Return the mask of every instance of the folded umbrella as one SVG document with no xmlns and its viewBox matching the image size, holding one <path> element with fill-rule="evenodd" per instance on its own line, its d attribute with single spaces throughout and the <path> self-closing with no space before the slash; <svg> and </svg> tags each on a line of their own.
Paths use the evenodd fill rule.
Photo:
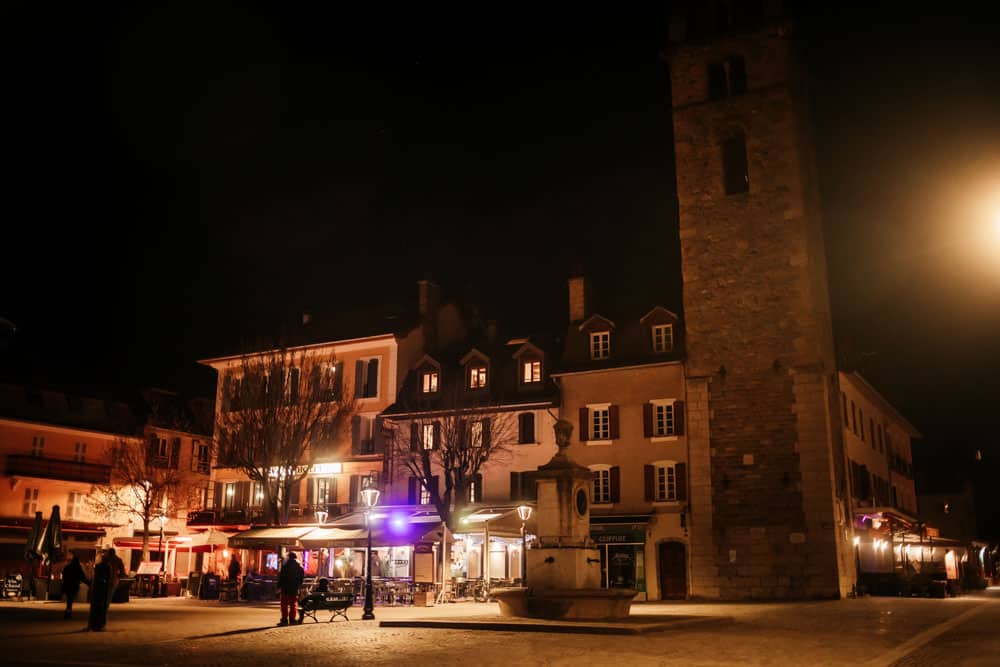
<svg viewBox="0 0 1000 667">
<path fill-rule="evenodd" d="M 51 564 L 55 558 L 59 556 L 62 550 L 62 538 L 60 513 L 58 505 L 54 505 L 50 517 L 49 521 L 39 542 L 39 545 L 37 550 L 45 562 Z"/>
<path fill-rule="evenodd" d="M 36 511 L 33 525 L 29 533 L 25 544 L 24 553 L 25 560 L 31 561 L 41 558 L 38 552 L 38 548 L 43 532 L 43 520 L 41 511 Z"/>
</svg>

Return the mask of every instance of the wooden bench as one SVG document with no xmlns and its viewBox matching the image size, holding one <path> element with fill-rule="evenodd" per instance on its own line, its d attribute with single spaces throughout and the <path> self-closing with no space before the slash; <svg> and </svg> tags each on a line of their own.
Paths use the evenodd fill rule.
<svg viewBox="0 0 1000 667">
<path fill-rule="evenodd" d="M 307 616 L 318 623 L 317 612 L 332 611 L 328 622 L 332 622 L 338 615 L 349 621 L 346 611 L 353 605 L 354 599 L 353 593 L 339 592 L 328 592 L 305 597 L 299 601 L 300 624 Z M 321 598 L 314 597 L 321 594 Z"/>
</svg>

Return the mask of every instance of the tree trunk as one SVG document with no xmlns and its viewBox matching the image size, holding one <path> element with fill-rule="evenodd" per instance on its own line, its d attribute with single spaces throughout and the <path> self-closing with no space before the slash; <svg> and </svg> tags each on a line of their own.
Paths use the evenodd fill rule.
<svg viewBox="0 0 1000 667">
<path fill-rule="evenodd" d="M 147 516 L 143 518 L 143 530 L 142 553 L 141 561 L 145 562 L 149 560 L 149 518 Z"/>
</svg>

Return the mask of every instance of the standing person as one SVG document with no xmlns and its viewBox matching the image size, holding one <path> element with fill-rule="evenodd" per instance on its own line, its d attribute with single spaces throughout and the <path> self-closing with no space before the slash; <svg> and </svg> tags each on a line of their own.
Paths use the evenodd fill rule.
<svg viewBox="0 0 1000 667">
<path fill-rule="evenodd" d="M 90 584 L 77 555 L 73 555 L 71 562 L 63 569 L 62 576 L 62 592 L 65 596 L 66 600 L 66 606 L 64 614 L 64 619 L 70 619 L 72 616 L 72 610 L 76 595 L 78 594 L 81 583 Z"/>
<path fill-rule="evenodd" d="M 298 591 L 304 579 L 304 569 L 298 564 L 295 552 L 289 552 L 285 562 L 280 569 L 278 577 L 278 586 L 280 593 L 281 619 L 277 626 L 285 626 L 290 624 L 298 624 L 296 608 Z"/>
<path fill-rule="evenodd" d="M 235 553 L 231 557 L 230 563 L 228 567 L 228 573 L 230 581 L 238 581 L 239 576 L 241 572 L 241 565 Z"/>
<path fill-rule="evenodd" d="M 104 631 L 106 624 L 108 608 L 113 589 L 111 586 L 112 570 L 108 551 L 103 552 L 101 560 L 95 565 L 92 583 L 90 609 L 87 630 L 94 631 Z"/>
<path fill-rule="evenodd" d="M 114 549 L 109 547 L 106 552 L 106 557 L 111 571 L 109 585 L 109 592 L 106 601 L 106 611 L 109 609 L 121 578 L 126 575 L 123 561 L 117 555 Z"/>
</svg>

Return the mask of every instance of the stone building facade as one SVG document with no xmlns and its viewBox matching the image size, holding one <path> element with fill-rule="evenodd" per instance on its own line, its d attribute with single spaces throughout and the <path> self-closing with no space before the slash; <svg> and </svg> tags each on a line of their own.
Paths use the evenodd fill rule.
<svg viewBox="0 0 1000 667">
<path fill-rule="evenodd" d="M 853 580 L 843 450 L 839 425 L 839 399 L 821 222 L 809 127 L 804 72 L 797 66 L 790 25 L 776 20 L 750 31 L 730 31 L 714 39 L 686 40 L 682 24 L 674 23 L 670 59 L 687 355 L 688 438 L 690 446 L 691 595 L 726 599 L 835 597 L 849 593 Z"/>
</svg>

